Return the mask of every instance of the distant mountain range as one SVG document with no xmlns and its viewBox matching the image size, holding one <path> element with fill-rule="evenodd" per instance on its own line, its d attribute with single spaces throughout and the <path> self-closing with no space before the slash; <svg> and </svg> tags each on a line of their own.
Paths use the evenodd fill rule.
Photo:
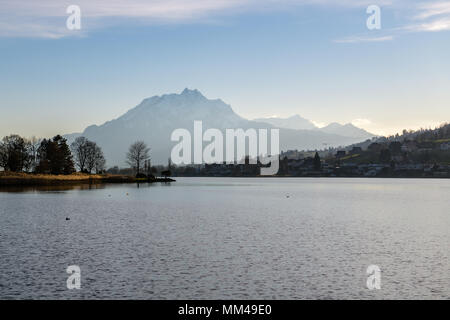
<svg viewBox="0 0 450 320">
<path fill-rule="evenodd" d="M 262 122 L 270 124 L 274 126 L 274 127 L 290 129 L 299 130 L 312 130 L 317 129 L 317 126 L 309 120 L 303 118 L 299 115 L 295 115 L 288 118 L 278 118 L 276 117 L 255 119 L 254 121 Z"/>
<path fill-rule="evenodd" d="M 290 150 L 294 149 L 303 150 L 313 150 L 347 145 L 363 141 L 374 136 L 369 133 L 350 124 L 344 125 L 332 124 L 324 128 L 318 128 L 311 122 L 297 115 L 287 119 L 270 118 L 266 119 L 248 120 L 237 115 L 230 106 L 219 99 L 210 100 L 205 97 L 197 90 L 185 89 L 181 94 L 166 94 L 145 99 L 137 106 L 118 118 L 107 122 L 99 126 L 95 125 L 89 126 L 81 133 L 74 133 L 65 136 L 70 144 L 77 136 L 84 136 L 101 146 L 106 157 L 108 166 L 125 166 L 125 156 L 130 144 L 138 140 L 144 140 L 151 149 L 152 164 L 166 164 L 172 148 L 177 143 L 170 140 L 172 132 L 178 128 L 188 129 L 193 136 L 193 122 L 200 119 L 203 123 L 203 130 L 210 128 L 216 128 L 221 130 L 241 128 L 245 130 L 251 128 L 280 128 L 280 150 Z"/>
<path fill-rule="evenodd" d="M 363 129 L 357 127 L 350 123 L 344 125 L 334 122 L 326 126 L 321 128 L 317 127 L 314 123 L 307 119 L 303 118 L 299 115 L 295 115 L 288 118 L 275 118 L 277 117 L 255 119 L 255 121 L 267 123 L 279 128 L 283 128 L 299 130 L 315 130 L 331 134 L 334 134 L 347 137 L 351 137 L 366 140 L 376 136 L 372 134 Z"/>
</svg>

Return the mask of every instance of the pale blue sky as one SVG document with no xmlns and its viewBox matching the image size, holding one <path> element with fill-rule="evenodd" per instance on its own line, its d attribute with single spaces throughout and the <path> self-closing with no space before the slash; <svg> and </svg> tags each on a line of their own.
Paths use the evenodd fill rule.
<svg viewBox="0 0 450 320">
<path fill-rule="evenodd" d="M 353 122 L 374 133 L 387 134 L 406 128 L 429 127 L 450 120 L 450 1 L 402 1 L 260 0 L 202 0 L 56 1 L 44 0 L 32 5 L 27 1 L 0 0 L 0 136 L 12 133 L 42 136 L 82 131 L 87 125 L 98 124 L 119 116 L 148 96 L 182 91 L 185 87 L 198 89 L 209 98 L 220 98 L 231 105 L 238 114 L 248 118 L 300 115 L 321 124 L 337 121 L 342 123 Z M 66 30 L 66 7 L 71 4 L 79 4 L 82 14 L 82 29 L 77 31 Z M 381 8 L 382 30 L 368 30 L 366 26 L 368 4 L 378 4 Z"/>
</svg>

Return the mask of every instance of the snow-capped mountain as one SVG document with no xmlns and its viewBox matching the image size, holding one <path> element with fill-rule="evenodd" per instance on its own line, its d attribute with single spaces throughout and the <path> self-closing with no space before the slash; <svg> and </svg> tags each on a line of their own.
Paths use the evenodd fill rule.
<svg viewBox="0 0 450 320">
<path fill-rule="evenodd" d="M 334 122 L 324 127 L 319 129 L 321 131 L 326 133 L 335 134 L 343 136 L 353 137 L 357 138 L 361 138 L 362 140 L 367 139 L 369 139 L 376 136 L 372 134 L 363 129 L 357 127 L 350 123 L 343 125 Z"/>
<path fill-rule="evenodd" d="M 225 133 L 225 129 L 274 128 L 273 125 L 259 121 L 251 121 L 243 118 L 236 114 L 229 105 L 219 99 L 213 100 L 208 99 L 197 90 L 185 89 L 181 94 L 166 94 L 145 99 L 137 106 L 118 118 L 107 122 L 99 126 L 95 125 L 89 126 L 81 133 L 65 135 L 70 144 L 78 136 L 83 136 L 97 143 L 103 150 L 109 166 L 125 166 L 126 153 L 130 145 L 139 139 L 145 141 L 151 149 L 152 164 L 165 164 L 170 156 L 171 151 L 176 142 L 171 142 L 171 135 L 174 130 L 179 128 L 188 129 L 193 137 L 193 126 L 195 120 L 201 120 L 203 124 L 203 131 L 209 128 L 216 128 Z M 323 132 L 316 129 L 312 130 L 296 130 L 289 128 L 280 128 L 280 150 L 297 149 L 320 149 L 331 146 L 347 145 L 363 141 L 365 139 L 343 136 L 338 134 Z M 300 118 L 295 116 L 294 120 Z"/>
<path fill-rule="evenodd" d="M 276 117 L 255 119 L 254 121 L 262 122 L 270 124 L 278 128 L 282 128 L 298 130 L 310 130 L 317 129 L 314 123 L 304 118 L 299 115 L 294 115 L 287 118 L 278 118 Z"/>
<path fill-rule="evenodd" d="M 288 118 L 278 118 L 274 117 L 270 118 L 264 118 L 256 119 L 256 121 L 267 123 L 272 125 L 277 128 L 281 128 L 301 130 L 315 130 L 320 131 L 325 133 L 334 134 L 342 136 L 355 138 L 362 139 L 370 139 L 376 136 L 372 134 L 363 129 L 357 127 L 350 123 L 344 125 L 334 122 L 324 127 L 318 128 L 313 122 L 298 115 L 295 115 Z"/>
</svg>

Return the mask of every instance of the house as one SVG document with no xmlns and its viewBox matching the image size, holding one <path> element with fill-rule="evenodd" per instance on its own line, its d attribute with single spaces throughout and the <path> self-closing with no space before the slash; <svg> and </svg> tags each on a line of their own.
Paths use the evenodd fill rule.
<svg viewBox="0 0 450 320">
<path fill-rule="evenodd" d="M 440 145 L 440 150 L 444 151 L 449 150 L 450 150 L 450 142 L 445 142 Z"/>
<path fill-rule="evenodd" d="M 345 156 L 346 155 L 346 151 L 344 150 L 340 150 L 342 151 L 337 151 L 336 156 L 336 158 L 341 158 Z"/>
<path fill-rule="evenodd" d="M 350 150 L 350 154 L 360 154 L 362 152 L 362 148 L 360 147 L 353 147 L 351 151 Z"/>
<path fill-rule="evenodd" d="M 364 173 L 364 176 L 367 177 L 375 177 L 377 175 L 377 171 L 372 169 L 373 170 L 370 170 Z"/>
<path fill-rule="evenodd" d="M 383 146 L 381 144 L 374 142 L 376 143 L 373 143 L 368 146 L 368 150 L 372 151 L 373 152 L 380 152 L 382 150 Z"/>
<path fill-rule="evenodd" d="M 394 141 L 389 144 L 389 149 L 391 153 L 391 154 L 396 155 L 401 153 L 401 149 L 402 143 L 398 141 Z"/>
<path fill-rule="evenodd" d="M 404 152 L 412 152 L 418 149 L 418 148 L 415 142 L 411 141 L 408 141 L 404 143 L 403 144 L 401 147 L 401 151 Z"/>
</svg>

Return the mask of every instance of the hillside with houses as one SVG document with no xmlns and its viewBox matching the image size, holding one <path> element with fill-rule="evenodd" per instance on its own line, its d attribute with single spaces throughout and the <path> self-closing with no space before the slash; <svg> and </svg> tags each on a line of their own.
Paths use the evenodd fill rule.
<svg viewBox="0 0 450 320">
<path fill-rule="evenodd" d="M 316 152 L 321 159 L 321 170 L 314 170 L 314 159 L 315 151 L 302 152 L 296 151 L 290 151 L 282 153 L 280 174 L 297 175 L 343 176 L 396 177 L 450 177 L 450 124 L 445 124 L 435 129 L 423 129 L 416 131 L 405 131 L 400 135 L 377 138 L 343 148 L 334 148 Z"/>
<path fill-rule="evenodd" d="M 277 176 L 306 177 L 410 177 L 450 178 L 450 124 L 446 124 L 434 129 L 424 129 L 416 131 L 405 131 L 400 135 L 370 139 L 360 143 L 340 148 L 330 148 L 326 150 L 311 150 L 307 151 L 291 150 L 280 153 L 280 168 Z M 174 167 L 173 170 L 175 175 L 184 176 L 258 176 L 261 163 L 251 164 L 247 161 L 243 164 L 221 164 L 223 163 Z"/>
</svg>

